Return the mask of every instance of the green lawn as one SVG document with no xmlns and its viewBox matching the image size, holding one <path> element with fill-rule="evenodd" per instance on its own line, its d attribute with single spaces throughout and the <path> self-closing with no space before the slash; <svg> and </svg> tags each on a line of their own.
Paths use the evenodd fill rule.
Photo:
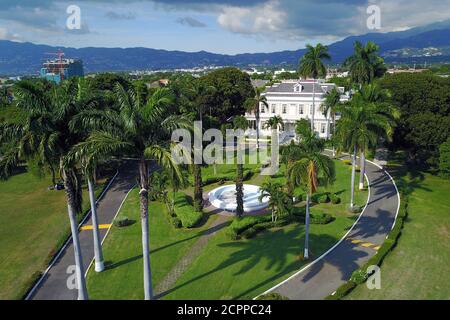
<svg viewBox="0 0 450 320">
<path fill-rule="evenodd" d="M 409 194 L 408 217 L 404 225 L 403 231 L 396 248 L 388 255 L 381 268 L 381 290 L 369 290 L 363 285 L 357 287 L 347 298 L 352 299 L 450 299 L 450 274 L 449 270 L 450 256 L 450 181 L 429 174 L 414 171 L 406 172 L 397 166 L 395 178 L 400 189 Z"/>
<path fill-rule="evenodd" d="M 137 222 L 132 225 L 124 228 L 113 227 L 104 244 L 104 257 L 107 268 L 103 273 L 96 273 L 90 268 L 87 280 L 90 299 L 143 299 L 143 285 L 142 248 L 138 190 L 133 190 L 126 201 L 118 217 L 125 216 Z M 149 202 L 149 213 L 151 261 L 154 285 L 158 284 L 197 239 L 203 229 L 210 223 L 212 219 L 202 228 L 193 230 L 189 229 L 175 229 L 168 221 L 165 206 L 158 202 Z"/>
<path fill-rule="evenodd" d="M 225 229 L 220 230 L 210 241 L 177 282 L 174 288 L 164 299 L 226 299 L 252 297 L 262 292 L 299 269 L 306 262 L 298 260 L 303 248 L 304 225 L 292 224 L 285 227 L 265 232 L 250 240 L 232 241 L 227 238 Z M 97 274 L 91 270 L 88 275 L 88 288 L 91 299 L 143 299 L 141 244 L 141 233 L 139 219 L 139 204 L 137 195 L 133 191 L 119 215 L 137 220 L 137 224 L 121 229 L 114 227 L 104 244 L 105 260 L 109 260 L 111 267 L 101 274 Z M 186 230 L 174 229 L 168 222 L 163 205 L 153 201 L 150 206 L 150 234 L 151 260 L 154 285 L 157 285 L 197 239 L 200 230 Z M 350 173 L 349 167 L 336 160 L 338 179 L 334 185 L 329 187 L 329 191 L 338 192 L 344 202 L 340 205 L 322 204 L 313 207 L 313 212 L 330 212 L 337 219 L 328 225 L 312 225 L 311 230 L 311 255 L 317 257 L 340 239 L 354 222 L 357 215 L 348 213 L 345 208 L 348 204 Z M 357 193 L 358 202 L 363 205 L 367 198 L 367 191 Z M 259 183 L 269 177 L 254 176 L 248 183 Z M 232 165 L 226 168 L 220 168 L 220 173 L 226 170 L 235 171 Z M 217 184 L 206 186 L 205 191 L 214 188 Z"/>
<path fill-rule="evenodd" d="M 8 181 L 0 181 L 0 299 L 19 299 L 23 296 L 38 272 L 42 272 L 46 267 L 50 259 L 69 234 L 70 227 L 66 209 L 65 191 L 50 191 L 46 188 L 52 183 L 50 178 L 41 179 L 29 173 L 22 173 L 12 176 Z M 87 193 L 84 198 L 86 205 L 88 200 Z"/>
</svg>

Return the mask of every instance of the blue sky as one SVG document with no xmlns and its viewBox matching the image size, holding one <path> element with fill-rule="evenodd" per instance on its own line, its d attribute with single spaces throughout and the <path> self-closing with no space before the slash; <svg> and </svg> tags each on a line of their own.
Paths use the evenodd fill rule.
<svg viewBox="0 0 450 320">
<path fill-rule="evenodd" d="M 330 43 L 350 35 L 367 33 L 373 31 L 367 29 L 366 22 L 368 16 L 366 12 L 367 7 L 374 4 L 380 6 L 382 27 L 379 32 L 402 30 L 438 21 L 450 19 L 450 0 L 346 0 L 204 0 L 77 0 L 67 1 L 45 0 L 0 0 L 0 39 L 23 41 L 61 46 L 84 47 L 91 46 L 102 47 L 146 47 L 172 50 L 195 51 L 203 50 L 221 53 L 265 52 L 300 49 L 307 43 Z M 75 32 L 67 30 L 65 26 L 67 17 L 66 9 L 69 4 L 79 5 L 81 12 L 82 29 Z"/>
</svg>

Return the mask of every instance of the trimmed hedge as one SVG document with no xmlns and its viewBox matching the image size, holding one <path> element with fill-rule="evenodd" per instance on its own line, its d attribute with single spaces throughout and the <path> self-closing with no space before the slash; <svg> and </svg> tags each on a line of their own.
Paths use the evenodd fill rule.
<svg viewBox="0 0 450 320">
<path fill-rule="evenodd" d="M 381 268 L 382 263 L 387 256 L 396 246 L 402 231 L 404 223 L 408 214 L 408 198 L 401 192 L 401 202 L 399 212 L 393 229 L 389 233 L 387 238 L 375 255 L 368 260 L 366 264 L 357 269 L 353 272 L 350 280 L 337 289 L 336 293 L 325 298 L 328 300 L 338 300 L 342 298 L 352 291 L 356 286 L 364 283 L 371 275 L 366 272 L 370 265 L 376 265 Z"/>
<path fill-rule="evenodd" d="M 205 186 L 210 185 L 216 183 L 222 183 L 222 184 L 227 181 L 234 181 L 237 175 L 233 174 L 219 174 L 214 176 L 204 179 L 202 185 Z M 254 175 L 255 173 L 251 170 L 246 170 L 245 172 L 244 170 L 243 180 L 246 181 L 250 180 Z"/>
<path fill-rule="evenodd" d="M 189 203 L 187 195 L 181 192 L 177 192 L 174 197 L 175 197 L 174 201 L 175 205 L 175 213 L 177 217 L 181 223 L 182 227 L 187 228 L 192 228 L 198 225 L 203 218 L 203 212 L 195 211 L 194 207 Z M 172 222 L 175 227 L 179 226 L 179 221 L 173 218 Z"/>
<path fill-rule="evenodd" d="M 127 217 L 122 217 L 120 218 L 115 220 L 114 223 L 115 226 L 120 228 L 122 227 L 126 227 L 131 225 L 135 223 L 135 221 L 130 219 Z"/>
<path fill-rule="evenodd" d="M 339 204 L 341 202 L 341 198 L 335 194 L 331 194 L 330 199 L 332 204 Z"/>
<path fill-rule="evenodd" d="M 267 294 L 259 296 L 256 300 L 289 300 L 289 298 L 278 293 L 272 292 Z"/>
</svg>

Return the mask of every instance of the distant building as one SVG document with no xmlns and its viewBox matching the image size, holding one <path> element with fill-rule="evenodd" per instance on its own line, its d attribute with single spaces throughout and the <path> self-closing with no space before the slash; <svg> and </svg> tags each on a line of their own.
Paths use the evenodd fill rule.
<svg viewBox="0 0 450 320">
<path fill-rule="evenodd" d="M 73 59 L 61 58 L 65 54 L 60 51 L 57 54 L 59 58 L 48 60 L 44 62 L 40 72 L 40 76 L 45 79 L 59 83 L 64 80 L 73 77 L 83 77 L 84 73 L 82 60 L 77 59 Z"/>
<path fill-rule="evenodd" d="M 251 82 L 253 87 L 255 88 L 259 87 L 263 87 L 267 85 L 266 84 L 270 82 L 269 80 L 256 79 L 252 79 Z"/>
<path fill-rule="evenodd" d="M 326 80 L 333 78 L 334 77 L 341 78 L 349 76 L 349 72 L 347 71 L 340 71 L 337 69 L 331 69 L 331 68 L 327 70 Z"/>
<path fill-rule="evenodd" d="M 328 92 L 336 88 L 342 93 L 341 97 L 341 101 L 346 101 L 350 98 L 345 93 L 343 87 L 338 87 L 332 83 L 326 83 L 322 80 L 286 80 L 267 88 L 263 94 L 267 100 L 268 107 L 262 104 L 260 106 L 260 116 L 259 123 L 256 123 L 255 113 L 246 113 L 246 118 L 250 121 L 251 129 L 248 131 L 255 131 L 257 127 L 263 135 L 270 135 L 271 130 L 264 128 L 267 121 L 274 116 L 280 116 L 284 122 L 284 134 L 290 137 L 295 137 L 295 133 L 296 121 L 303 119 L 312 119 L 312 112 L 313 92 L 315 92 L 314 129 L 320 136 L 324 138 L 329 136 L 330 132 L 331 118 L 330 114 L 325 116 L 323 113 L 322 105 Z"/>
<path fill-rule="evenodd" d="M 417 69 L 413 68 L 407 69 L 402 69 L 390 68 L 392 69 L 388 69 L 387 72 L 389 74 L 407 73 L 420 73 L 426 71 L 428 71 L 428 69 Z"/>
</svg>

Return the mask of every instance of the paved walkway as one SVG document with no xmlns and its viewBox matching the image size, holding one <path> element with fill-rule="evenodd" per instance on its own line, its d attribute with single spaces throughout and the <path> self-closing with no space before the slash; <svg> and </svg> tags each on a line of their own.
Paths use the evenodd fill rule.
<svg viewBox="0 0 450 320">
<path fill-rule="evenodd" d="M 313 263 L 271 290 L 294 300 L 301 300 L 322 299 L 332 293 L 341 285 L 349 279 L 353 271 L 368 261 L 376 252 L 376 248 L 382 244 L 393 226 L 399 205 L 398 193 L 393 182 L 385 171 L 371 163 L 367 163 L 366 172 L 370 185 L 370 195 L 367 206 L 360 218 L 345 240 L 340 243 L 321 259 Z"/>
<path fill-rule="evenodd" d="M 75 266 L 72 240 L 62 251 L 57 259 L 36 287 L 34 287 L 27 298 L 38 300 L 76 300 L 78 295 L 77 289 L 69 290 L 66 283 L 69 276 L 67 272 L 69 266 Z M 119 173 L 103 197 L 98 203 L 97 209 L 99 224 L 110 224 L 129 190 L 132 188 L 136 181 L 137 173 L 137 167 L 135 163 L 126 162 L 120 169 Z M 86 270 L 94 256 L 94 248 L 92 231 L 80 231 L 79 236 L 83 259 L 83 264 L 86 272 Z M 107 229 L 99 229 L 101 240 L 106 235 Z M 92 225 L 91 218 L 88 218 L 83 225 Z"/>
</svg>

